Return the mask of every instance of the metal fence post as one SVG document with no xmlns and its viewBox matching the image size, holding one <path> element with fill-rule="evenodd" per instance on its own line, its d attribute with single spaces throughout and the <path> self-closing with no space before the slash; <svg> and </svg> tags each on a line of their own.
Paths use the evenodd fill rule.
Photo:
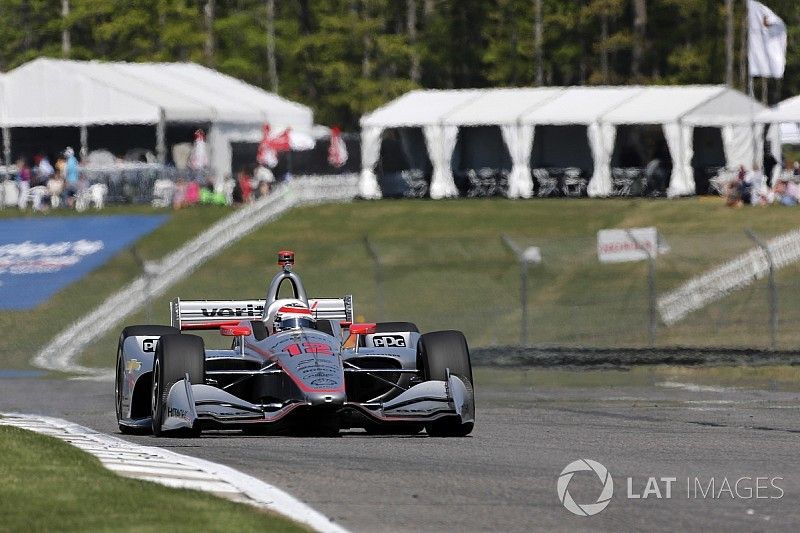
<svg viewBox="0 0 800 533">
<path fill-rule="evenodd" d="M 634 235 L 631 230 L 626 229 L 626 232 L 637 248 L 638 248 L 647 254 L 648 262 L 648 273 L 647 277 L 648 289 L 648 327 L 649 345 L 654 346 L 656 341 L 657 329 L 657 307 L 656 284 L 656 259 L 657 249 L 653 251 L 647 249 Z"/>
<path fill-rule="evenodd" d="M 766 256 L 768 263 L 768 298 L 770 317 L 770 345 L 772 350 L 777 349 L 778 326 L 778 300 L 777 289 L 775 281 L 775 267 L 773 258 L 768 246 L 752 229 L 746 229 L 745 232 L 750 239 L 753 240 Z"/>
<path fill-rule="evenodd" d="M 365 234 L 364 239 L 365 247 L 373 262 L 374 279 L 376 287 L 376 315 L 378 320 L 384 320 L 384 306 L 383 283 L 383 266 L 381 262 L 379 254 L 376 248 L 370 240 Z"/>
<path fill-rule="evenodd" d="M 538 248 L 523 249 L 508 236 L 502 235 L 500 240 L 515 254 L 520 266 L 520 292 L 521 314 L 520 337 L 520 344 L 527 347 L 528 341 L 528 271 L 530 264 L 541 261 Z M 531 256 L 528 251 L 535 251 Z"/>
</svg>

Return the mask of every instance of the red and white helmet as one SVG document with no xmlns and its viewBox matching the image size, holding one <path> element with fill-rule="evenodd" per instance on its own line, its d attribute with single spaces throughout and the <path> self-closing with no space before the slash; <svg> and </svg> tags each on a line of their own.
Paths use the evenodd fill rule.
<svg viewBox="0 0 800 533">
<path fill-rule="evenodd" d="M 304 302 L 298 299 L 281 299 L 274 302 L 270 305 L 267 311 L 265 321 L 265 325 L 270 334 L 280 331 L 305 327 L 315 328 L 316 322 L 312 312 Z"/>
</svg>

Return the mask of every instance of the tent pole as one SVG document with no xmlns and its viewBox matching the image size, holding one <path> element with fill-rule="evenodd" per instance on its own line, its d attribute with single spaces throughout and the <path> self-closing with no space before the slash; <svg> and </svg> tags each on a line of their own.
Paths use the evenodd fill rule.
<svg viewBox="0 0 800 533">
<path fill-rule="evenodd" d="M 158 162 L 160 165 L 164 165 L 166 161 L 166 123 L 163 108 L 160 112 L 159 120 L 156 126 L 156 153 Z"/>
<path fill-rule="evenodd" d="M 85 124 L 80 127 L 80 152 L 79 152 L 81 159 L 87 158 L 88 152 L 88 128 Z"/>
<path fill-rule="evenodd" d="M 3 141 L 3 147 L 4 161 L 6 165 L 11 165 L 11 129 L 7 127 L 2 127 Z"/>
</svg>

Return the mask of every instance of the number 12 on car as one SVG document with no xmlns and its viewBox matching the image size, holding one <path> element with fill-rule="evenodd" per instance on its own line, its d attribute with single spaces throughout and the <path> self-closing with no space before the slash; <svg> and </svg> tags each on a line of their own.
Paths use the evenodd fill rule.
<svg viewBox="0 0 800 533">
<path fill-rule="evenodd" d="M 302 355 L 300 354 L 304 353 L 333 356 L 333 352 L 328 344 L 316 342 L 304 342 L 302 343 L 294 343 L 287 346 L 286 351 L 292 356 Z"/>
</svg>

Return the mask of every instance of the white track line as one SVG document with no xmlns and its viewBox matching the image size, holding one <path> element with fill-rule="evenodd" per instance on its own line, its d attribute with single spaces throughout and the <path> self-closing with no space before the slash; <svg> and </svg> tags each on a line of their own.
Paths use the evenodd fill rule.
<svg viewBox="0 0 800 533">
<path fill-rule="evenodd" d="M 346 533 L 346 530 L 315 510 L 278 488 L 253 477 L 223 465 L 176 453 L 162 448 L 138 445 L 61 419 L 13 413 L 0 413 L 0 425 L 13 426 L 61 439 L 97 457 L 105 467 L 123 476 L 149 481 L 171 487 L 206 491 L 230 499 L 273 511 L 321 532 Z"/>
</svg>

